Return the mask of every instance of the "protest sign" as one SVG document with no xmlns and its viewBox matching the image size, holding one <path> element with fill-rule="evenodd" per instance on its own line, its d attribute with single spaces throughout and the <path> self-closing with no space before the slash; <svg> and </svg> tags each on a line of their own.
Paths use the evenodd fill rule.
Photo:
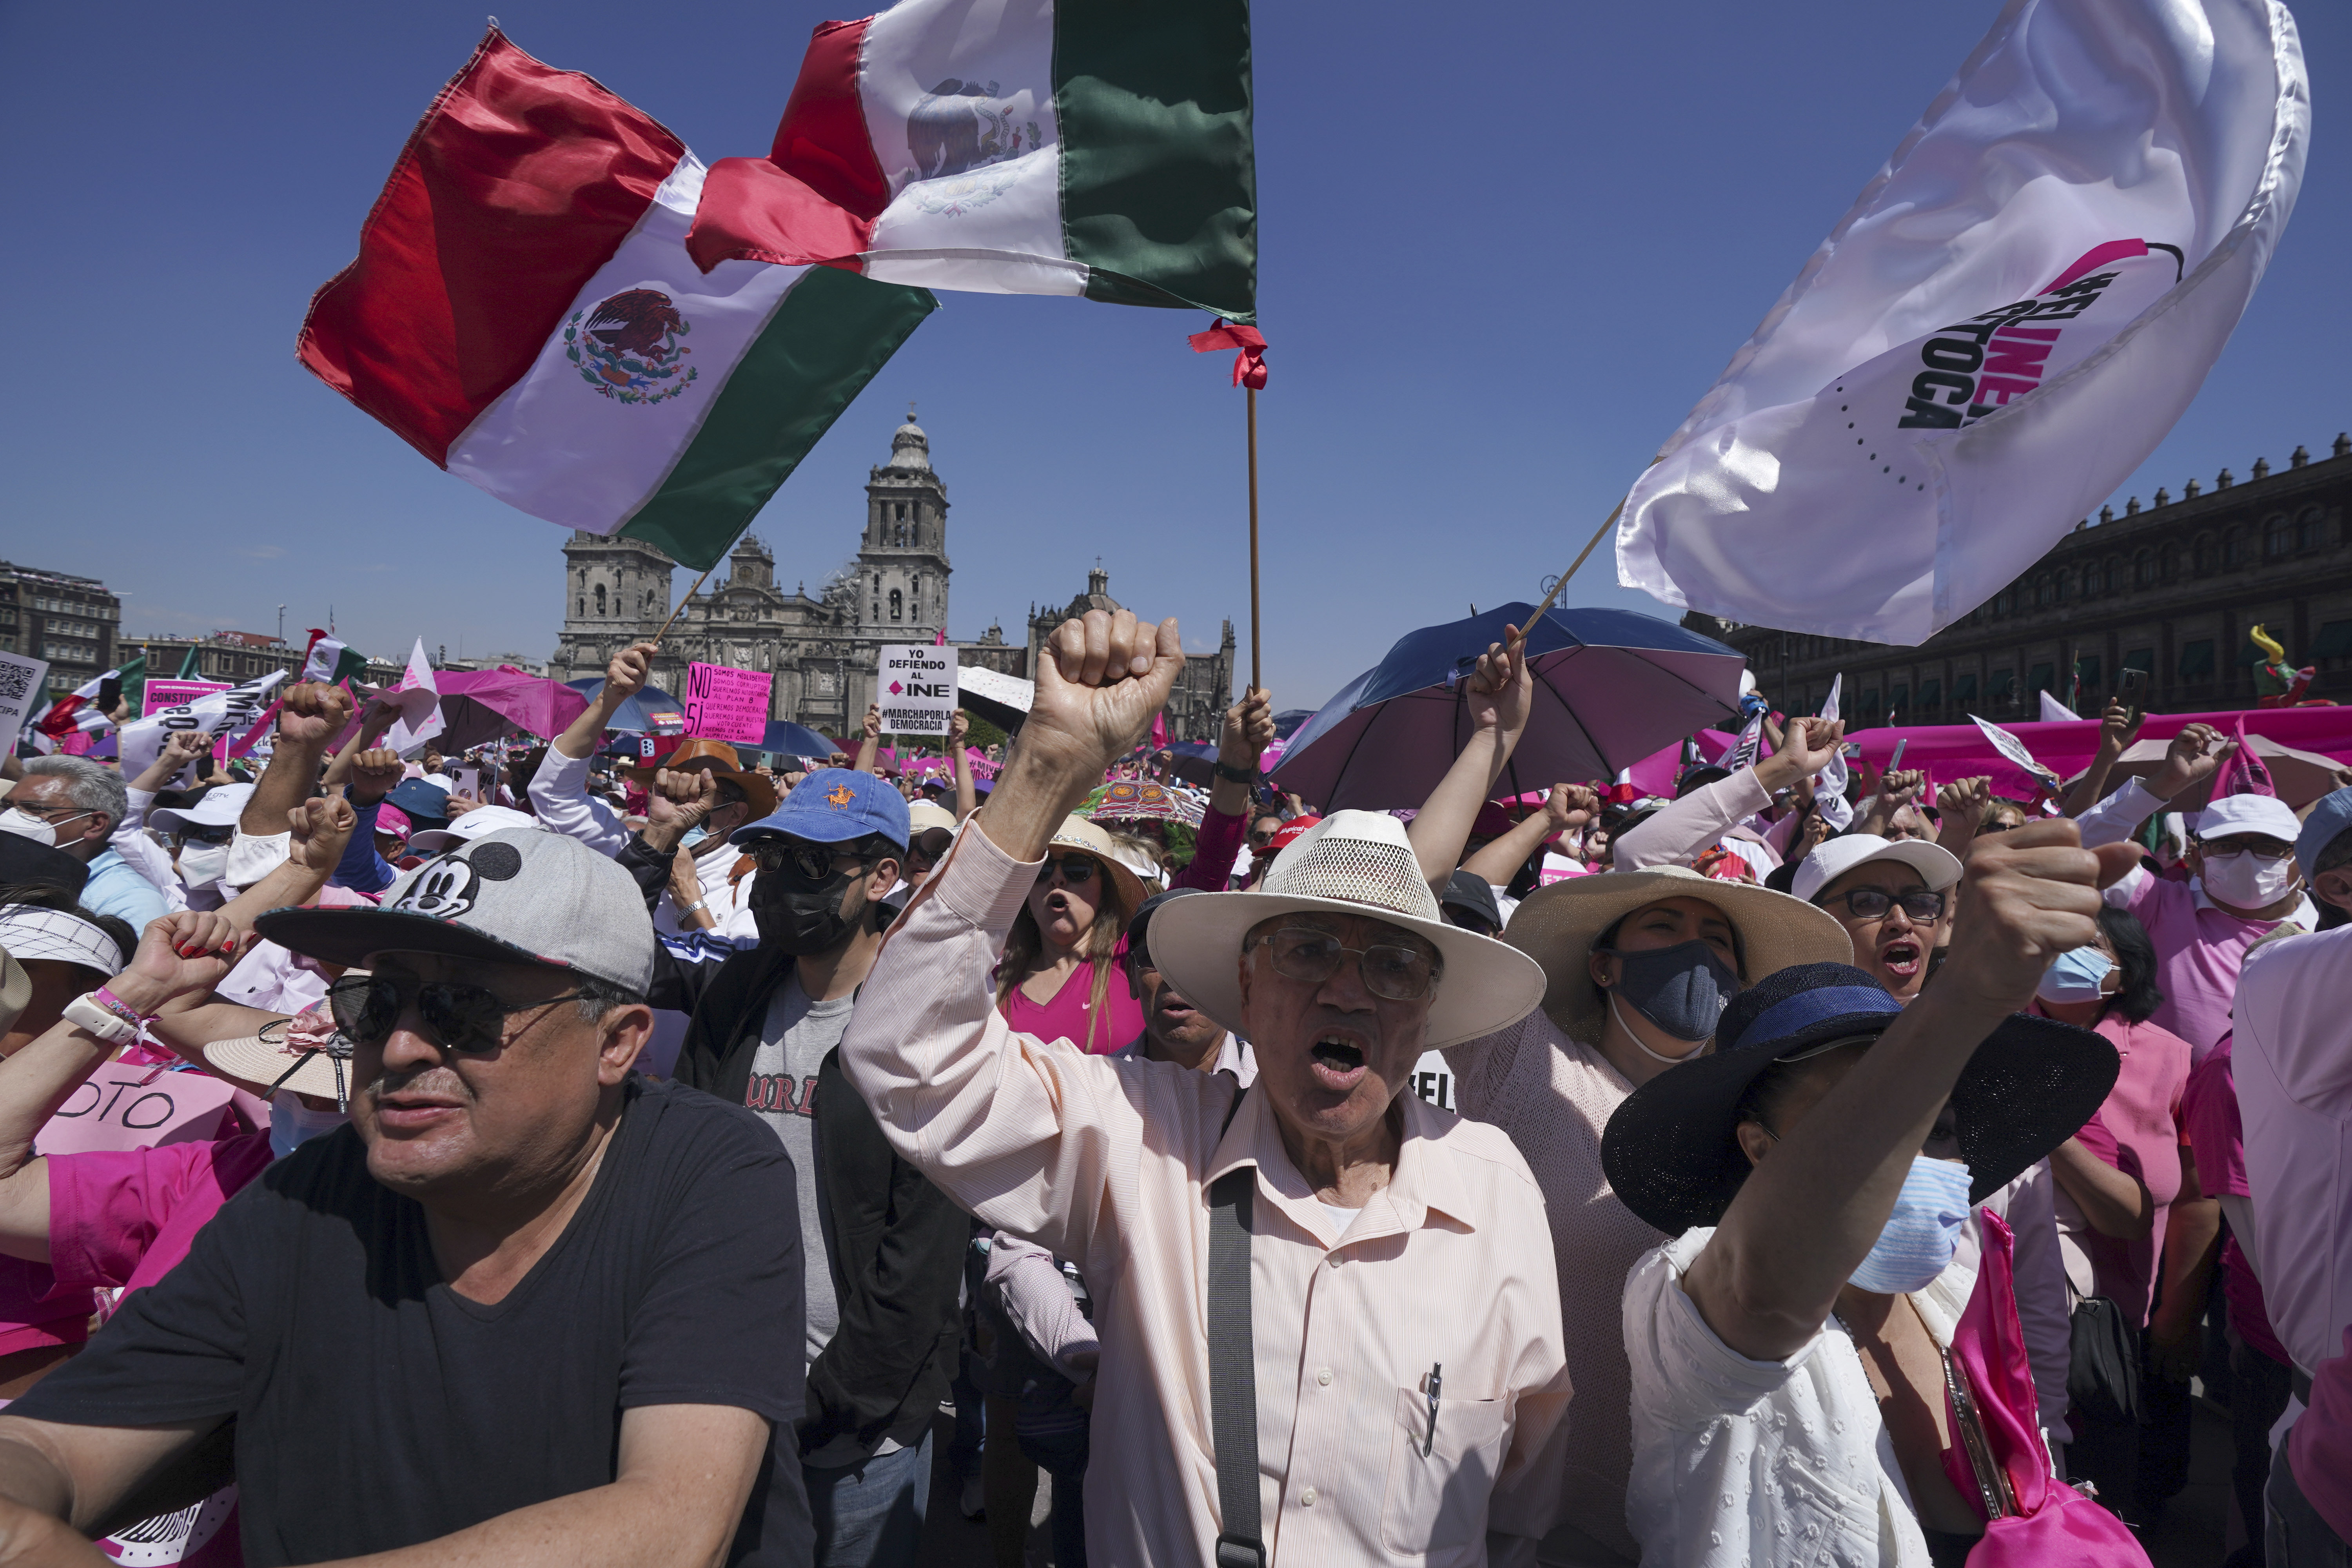
<svg viewBox="0 0 2352 1568">
<path fill-rule="evenodd" d="M 96 1151 L 120 1151 L 215 1138 L 235 1089 L 231 1084 L 205 1073 L 167 1069 L 119 1060 L 106 1064 L 65 1100 L 37 1136 L 37 1152 L 46 1156 Z"/>
<path fill-rule="evenodd" d="M 877 673 L 877 700 L 884 733 L 912 735 L 943 735 L 948 732 L 950 717 L 958 706 L 958 657 L 951 648 L 931 645 L 885 645 L 880 650 Z"/>
<path fill-rule="evenodd" d="M 205 695 L 231 689 L 230 683 L 193 679 L 156 679 L 145 683 L 142 717 L 152 717 L 163 710 L 181 706 Z"/>
<path fill-rule="evenodd" d="M 245 685 L 210 692 L 144 717 L 121 731 L 121 763 L 126 777 L 135 777 L 154 763 L 166 735 L 173 731 L 194 730 L 215 736 L 244 730 L 255 722 L 268 704 L 271 693 L 288 676 L 282 668 Z"/>
<path fill-rule="evenodd" d="M 2019 738 L 2000 727 L 1971 713 L 1971 719 L 1985 737 L 2003 757 L 2052 789 L 2058 789 L 2061 782 L 2056 773 L 2036 760 L 2031 752 Z"/>
<path fill-rule="evenodd" d="M 685 734 L 740 744 L 757 745 L 764 740 L 770 708 L 773 677 L 771 673 L 696 662 L 689 665 L 685 698 Z"/>
<path fill-rule="evenodd" d="M 30 712 L 43 702 L 47 662 L 0 651 L 0 755 L 12 754 Z"/>
<path fill-rule="evenodd" d="M 400 706 L 403 716 L 393 724 L 383 744 L 406 760 L 422 756 L 429 741 L 444 732 L 436 674 L 418 637 L 399 686 L 387 697 Z"/>
</svg>

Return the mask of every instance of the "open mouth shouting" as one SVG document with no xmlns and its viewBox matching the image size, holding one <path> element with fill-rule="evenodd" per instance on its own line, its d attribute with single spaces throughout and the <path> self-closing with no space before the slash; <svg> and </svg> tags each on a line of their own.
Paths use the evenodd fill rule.
<svg viewBox="0 0 2352 1568">
<path fill-rule="evenodd" d="M 1367 1070 L 1366 1053 L 1360 1037 L 1345 1031 L 1328 1031 L 1316 1039 L 1310 1048 L 1311 1069 L 1318 1086 L 1338 1094 L 1349 1093 L 1361 1081 Z"/>
<path fill-rule="evenodd" d="M 1883 939 L 1878 949 L 1879 964 L 1892 981 L 1899 984 L 1917 977 L 1923 971 L 1927 954 L 1925 944 L 1916 935 L 1900 934 Z"/>
</svg>

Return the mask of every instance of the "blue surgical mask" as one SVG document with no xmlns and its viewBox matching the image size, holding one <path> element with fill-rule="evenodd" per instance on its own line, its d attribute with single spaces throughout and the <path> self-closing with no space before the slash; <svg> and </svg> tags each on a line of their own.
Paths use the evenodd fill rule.
<svg viewBox="0 0 2352 1568">
<path fill-rule="evenodd" d="M 2044 1003 L 2068 1004 L 2104 1000 L 2116 990 L 2108 982 L 2118 974 L 2114 957 L 2095 946 L 2083 946 L 2061 954 L 2051 963 L 2036 988 L 2036 996 Z"/>
<path fill-rule="evenodd" d="M 1936 1279 L 1954 1258 L 1958 1237 L 1969 1213 L 1970 1172 L 1964 1163 L 1922 1156 L 1916 1156 L 1885 1228 L 1862 1263 L 1849 1277 L 1851 1283 L 1864 1290 L 1890 1295 L 1919 1290 Z"/>
<path fill-rule="evenodd" d="M 1634 951 L 1604 949 L 1615 952 L 1622 966 L 1612 994 L 1675 1039 L 1698 1043 L 1711 1038 L 1728 996 L 1738 989 L 1738 973 L 1705 941 L 1696 940 L 1663 949 Z"/>
<path fill-rule="evenodd" d="M 702 826 L 697 825 L 687 831 L 681 841 L 682 847 L 690 847 L 701 842 L 709 837 L 707 830 Z"/>
</svg>

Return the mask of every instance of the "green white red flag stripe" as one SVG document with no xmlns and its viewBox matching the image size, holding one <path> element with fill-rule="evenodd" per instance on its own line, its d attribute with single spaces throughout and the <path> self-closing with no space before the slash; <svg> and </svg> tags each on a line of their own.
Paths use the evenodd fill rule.
<svg viewBox="0 0 2352 1568">
<path fill-rule="evenodd" d="M 932 308 L 929 293 L 840 271 L 736 262 L 703 272 L 683 250 L 705 171 L 673 133 L 590 79 L 545 67 L 493 28 L 413 132 L 362 230 L 358 258 L 315 296 L 297 351 L 306 366 L 440 466 L 525 511 L 571 529 L 649 540 L 693 568 L 712 566 L 836 416 Z"/>
<path fill-rule="evenodd" d="M 874 279 L 950 289 L 1076 295 L 1122 304 L 1201 307 L 1238 321 L 1255 320 L 1255 202 L 1247 0 L 906 0 L 881 15 L 817 27 L 767 159 L 725 159 L 714 165 L 688 247 L 706 268 L 730 258 L 851 267 Z"/>
</svg>

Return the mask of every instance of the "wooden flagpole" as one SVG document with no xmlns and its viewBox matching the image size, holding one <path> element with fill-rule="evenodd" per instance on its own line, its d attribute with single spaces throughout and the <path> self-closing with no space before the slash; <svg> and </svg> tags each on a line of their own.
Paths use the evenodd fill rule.
<svg viewBox="0 0 2352 1568">
<path fill-rule="evenodd" d="M 1262 668 L 1262 636 L 1260 626 L 1259 519 L 1258 500 L 1257 425 L 1255 411 L 1256 387 L 1247 387 L 1247 447 L 1252 666 L 1251 689 L 1263 689 Z"/>
<path fill-rule="evenodd" d="M 1626 498 L 1622 498 L 1569 569 L 1558 578 L 1520 630 L 1519 637 L 1515 641 L 1514 647 L 1523 642 L 1534 626 L 1547 614 L 1569 582 L 1617 522 Z"/>
<path fill-rule="evenodd" d="M 697 594 L 715 566 L 715 562 L 713 566 L 705 570 L 689 588 L 688 594 L 683 597 L 650 640 L 657 646 L 683 609 L 685 603 Z"/>
</svg>

